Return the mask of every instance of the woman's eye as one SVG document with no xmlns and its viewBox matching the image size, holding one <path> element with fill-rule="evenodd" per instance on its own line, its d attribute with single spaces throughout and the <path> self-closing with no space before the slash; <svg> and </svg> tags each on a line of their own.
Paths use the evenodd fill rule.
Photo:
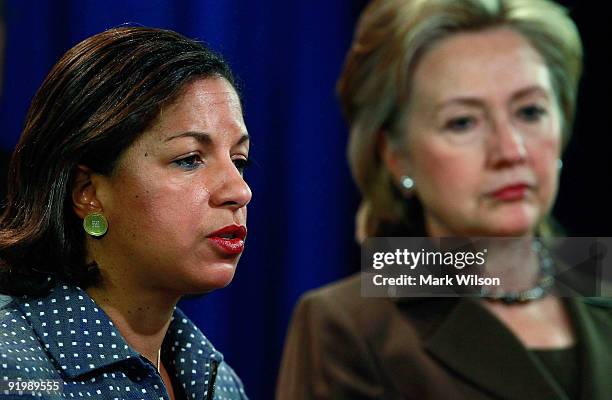
<svg viewBox="0 0 612 400">
<path fill-rule="evenodd" d="M 546 114 L 546 110 L 542 107 L 537 105 L 531 105 L 520 108 L 517 112 L 518 117 L 525 121 L 530 122 L 536 122 L 540 120 L 542 116 Z"/>
<path fill-rule="evenodd" d="M 197 168 L 204 163 L 203 162 L 203 161 L 199 155 L 192 155 L 190 156 L 176 160 L 173 163 L 179 167 L 186 170 L 192 170 Z"/>
<path fill-rule="evenodd" d="M 233 160 L 234 164 L 239 172 L 243 174 L 246 168 L 247 168 L 251 165 L 251 161 L 252 160 L 248 159 L 238 158 L 240 159 L 235 159 Z"/>
<path fill-rule="evenodd" d="M 472 117 L 464 116 L 466 117 L 459 117 L 451 119 L 445 124 L 444 129 L 448 131 L 460 133 L 464 132 L 472 128 L 476 125 L 476 120 Z"/>
</svg>

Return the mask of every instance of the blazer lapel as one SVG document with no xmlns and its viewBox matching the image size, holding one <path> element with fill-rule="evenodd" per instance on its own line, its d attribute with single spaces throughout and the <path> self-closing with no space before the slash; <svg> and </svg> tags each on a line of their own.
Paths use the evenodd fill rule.
<svg viewBox="0 0 612 400">
<path fill-rule="evenodd" d="M 585 400 L 598 400 L 611 399 L 612 393 L 612 301 L 600 299 L 577 299 L 568 299 L 567 304 L 576 328 L 582 359 L 580 363 L 582 394 L 581 398 Z"/>
<path fill-rule="evenodd" d="M 551 399 L 566 400 L 566 396 L 555 381 L 514 335 L 495 317 L 473 299 L 461 299 L 425 344 L 427 351 L 459 375 L 497 397 L 508 400 L 541 399 Z"/>
</svg>

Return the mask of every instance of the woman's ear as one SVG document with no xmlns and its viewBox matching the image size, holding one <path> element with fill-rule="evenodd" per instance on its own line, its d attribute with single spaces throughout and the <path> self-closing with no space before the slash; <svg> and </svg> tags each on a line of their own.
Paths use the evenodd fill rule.
<svg viewBox="0 0 612 400">
<path fill-rule="evenodd" d="M 388 133 L 384 131 L 379 131 L 378 136 L 378 151 L 381 159 L 396 184 L 399 185 L 403 177 L 411 174 L 408 157 L 405 151 L 401 151 L 401 149 L 389 139 Z"/>
<path fill-rule="evenodd" d="M 78 165 L 74 179 L 72 183 L 71 191 L 72 203 L 73 209 L 79 218 L 83 219 L 89 214 L 93 212 L 102 212 L 102 206 L 96 195 L 96 188 L 92 180 L 93 171 L 89 168 L 82 165 Z"/>
</svg>

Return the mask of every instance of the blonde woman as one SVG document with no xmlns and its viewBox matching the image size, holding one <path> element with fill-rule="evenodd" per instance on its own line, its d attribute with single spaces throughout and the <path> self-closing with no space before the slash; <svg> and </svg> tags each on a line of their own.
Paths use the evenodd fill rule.
<svg viewBox="0 0 612 400">
<path fill-rule="evenodd" d="M 363 196 L 357 219 L 357 238 L 396 236 L 484 236 L 533 238 L 551 233 L 548 217 L 557 193 L 560 155 L 571 131 L 582 58 L 581 42 L 575 26 L 560 5 L 544 0 L 374 0 L 362 15 L 337 89 L 351 131 L 348 153 L 353 175 Z M 399 300 L 361 297 L 359 275 L 306 294 L 297 307 L 288 333 L 277 392 L 279 399 L 603 399 L 612 397 L 612 383 L 608 376 L 612 366 L 612 308 L 606 303 L 594 305 L 580 299 L 562 300 L 538 289 L 539 263 L 531 257 L 524 260 L 521 285 L 513 292 L 499 294 L 505 302 L 488 299 L 403 298 Z"/>
</svg>

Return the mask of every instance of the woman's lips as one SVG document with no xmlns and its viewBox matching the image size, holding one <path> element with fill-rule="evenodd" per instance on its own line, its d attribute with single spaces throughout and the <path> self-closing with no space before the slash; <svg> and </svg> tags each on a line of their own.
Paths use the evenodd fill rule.
<svg viewBox="0 0 612 400">
<path fill-rule="evenodd" d="M 246 227 L 237 225 L 231 225 L 222 228 L 208 235 L 207 238 L 219 249 L 223 252 L 232 255 L 237 255 L 243 252 L 244 248 L 244 242 L 247 232 Z"/>
<path fill-rule="evenodd" d="M 527 191 L 530 187 L 529 185 L 522 183 L 516 184 L 505 186 L 491 193 L 491 196 L 497 200 L 502 201 L 514 201 L 523 199 L 526 195 Z"/>
<path fill-rule="evenodd" d="M 215 245 L 224 252 L 232 255 L 236 255 L 242 253 L 244 249 L 244 240 L 237 238 L 231 239 L 227 239 L 219 237 L 210 237 L 209 240 Z"/>
</svg>

